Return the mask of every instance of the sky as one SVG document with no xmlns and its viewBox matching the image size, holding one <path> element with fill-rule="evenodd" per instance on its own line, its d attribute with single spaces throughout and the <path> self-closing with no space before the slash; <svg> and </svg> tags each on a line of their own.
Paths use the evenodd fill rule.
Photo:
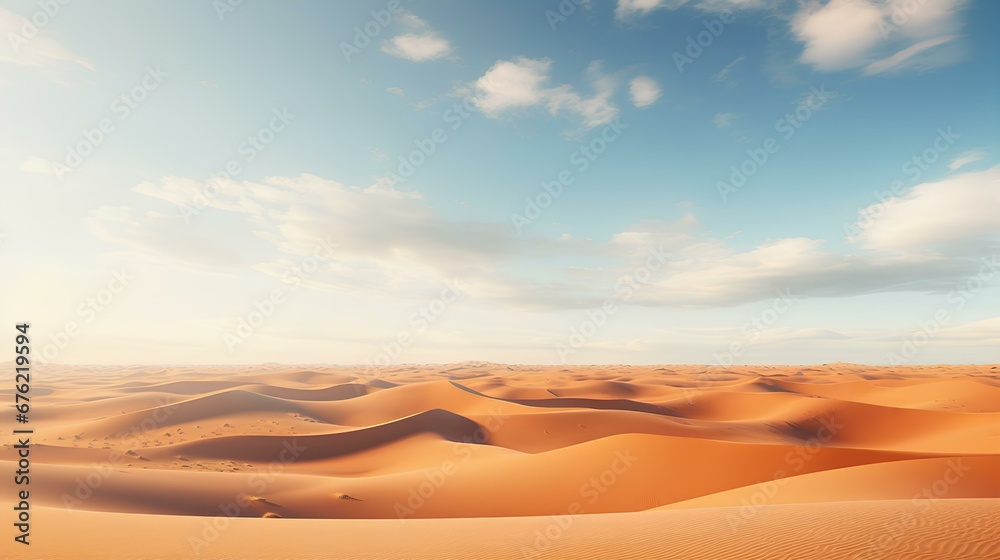
<svg viewBox="0 0 1000 560">
<path fill-rule="evenodd" d="M 448 363 L 468 360 L 550 364 L 805 364 L 843 361 L 873 364 L 1000 363 L 1000 71 L 999 4 L 984 0 L 635 0 L 266 2 L 254 0 L 67 2 L 8 1 L 0 9 L 0 259 L 0 307 L 9 325 L 28 321 L 38 361 L 73 364 L 355 364 Z"/>
</svg>

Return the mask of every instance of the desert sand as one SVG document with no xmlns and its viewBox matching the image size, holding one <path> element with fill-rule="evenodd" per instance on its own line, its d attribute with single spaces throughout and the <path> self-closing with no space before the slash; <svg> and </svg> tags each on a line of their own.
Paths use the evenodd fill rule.
<svg viewBox="0 0 1000 560">
<path fill-rule="evenodd" d="M 703 366 L 521 366 L 469 362 L 460 364 L 386 367 L 304 366 L 40 367 L 32 376 L 31 459 L 32 546 L 11 545 L 14 455 L 8 430 L 0 464 L 5 558 L 179 559 L 184 558 L 734 558 L 1000 558 L 1000 369 L 996 366 L 869 367 L 860 365 L 707 367 Z"/>
</svg>

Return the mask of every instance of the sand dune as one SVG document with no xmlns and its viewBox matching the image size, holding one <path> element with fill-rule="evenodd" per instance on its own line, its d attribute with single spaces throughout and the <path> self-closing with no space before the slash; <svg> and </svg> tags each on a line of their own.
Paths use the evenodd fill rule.
<svg viewBox="0 0 1000 560">
<path fill-rule="evenodd" d="M 134 515 L 43 510 L 38 513 L 60 529 L 60 539 L 47 539 L 33 551 L 35 560 L 75 559 L 82 560 L 143 560 L 280 558 L 286 560 L 311 560 L 323 557 L 350 560 L 401 558 L 416 560 L 451 560 L 544 558 L 556 560 L 591 558 L 609 560 L 756 560 L 849 559 L 854 560 L 899 559 L 994 559 L 1000 557 L 1000 539 L 995 532 L 1000 523 L 1000 509 L 995 500 L 977 499 L 944 500 L 923 511 L 904 501 L 880 501 L 766 506 L 756 512 L 754 530 L 733 530 L 730 519 L 739 515 L 738 507 L 583 516 L 470 519 L 371 520 L 332 520 L 219 518 Z M 271 543 L 276 552 L 266 556 L 263 543 Z M 108 538 L 107 528 L 116 527 L 116 538 Z M 63 543 L 78 543 L 70 553 Z"/>
<path fill-rule="evenodd" d="M 467 363 L 442 366 L 399 366 L 377 369 L 341 367 L 41 367 L 33 403 L 32 500 L 37 525 L 71 537 L 55 540 L 39 530 L 33 558 L 84 558 L 80 542 L 93 558 L 190 558 L 189 535 L 202 535 L 204 523 L 225 523 L 228 529 L 200 555 L 207 558 L 314 558 L 334 531 L 339 558 L 1000 558 L 1000 379 L 994 366 L 881 368 L 845 364 L 805 367 L 620 366 L 557 368 Z M 107 522 L 135 534 L 157 526 L 156 551 L 123 556 L 84 531 Z M 287 550 L 269 556 L 257 554 L 251 544 L 262 539 L 287 543 Z M 10 476 L 0 478 L 5 510 L 15 489 Z M 0 468 L 13 473 L 10 449 L 5 449 Z"/>
</svg>

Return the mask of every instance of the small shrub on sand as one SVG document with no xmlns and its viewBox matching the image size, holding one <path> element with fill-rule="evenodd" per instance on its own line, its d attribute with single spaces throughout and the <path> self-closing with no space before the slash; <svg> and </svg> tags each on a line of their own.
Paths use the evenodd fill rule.
<svg viewBox="0 0 1000 560">
<path fill-rule="evenodd" d="M 338 493 L 333 495 L 335 497 L 342 500 L 361 501 L 363 501 L 357 498 L 356 498 L 345 493 Z"/>
</svg>

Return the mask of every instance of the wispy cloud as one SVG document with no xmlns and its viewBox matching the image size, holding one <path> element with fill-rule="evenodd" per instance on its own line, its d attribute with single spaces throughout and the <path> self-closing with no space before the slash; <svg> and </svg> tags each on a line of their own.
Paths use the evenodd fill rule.
<svg viewBox="0 0 1000 560">
<path fill-rule="evenodd" d="M 0 34 L 3 38 L 0 42 L 0 63 L 7 63 L 34 68 L 52 76 L 58 81 L 66 82 L 57 75 L 59 71 L 76 65 L 92 71 L 95 69 L 92 63 L 86 58 L 75 53 L 53 38 L 52 33 L 46 29 L 39 29 L 29 23 L 27 19 L 4 8 L 0 8 Z M 34 33 L 25 33 L 24 29 L 35 29 Z"/>
<path fill-rule="evenodd" d="M 33 156 L 28 158 L 20 165 L 18 169 L 24 172 L 48 175 L 56 175 L 55 166 L 54 168 L 53 163 L 43 158 Z"/>
<path fill-rule="evenodd" d="M 885 58 L 873 62 L 864 67 L 863 73 L 867 75 L 881 74 L 887 72 L 897 72 L 921 64 L 918 56 L 934 48 L 956 40 L 958 35 L 931 38 L 909 46 Z"/>
<path fill-rule="evenodd" d="M 949 170 L 957 170 L 971 163 L 984 159 L 987 155 L 987 151 L 981 147 L 977 149 L 971 150 L 959 154 L 950 161 L 948 165 Z"/>
<path fill-rule="evenodd" d="M 737 66 L 746 59 L 746 55 L 741 55 L 729 63 L 718 72 L 711 77 L 712 81 L 717 82 L 726 82 L 729 80 L 729 76 Z"/>
<path fill-rule="evenodd" d="M 715 114 L 712 121 L 714 126 L 721 129 L 724 128 L 728 128 L 732 126 L 732 121 L 737 116 L 733 113 L 724 112 L 720 112 Z"/>
<path fill-rule="evenodd" d="M 831 0 L 823 4 L 817 0 L 803 2 L 792 20 L 792 32 L 805 47 L 799 60 L 821 71 L 837 71 L 862 68 L 864 73 L 870 75 L 912 68 L 929 68 L 949 64 L 958 60 L 958 52 L 953 50 L 942 52 L 942 48 L 954 43 L 961 24 L 958 17 L 959 11 L 966 4 L 965 0 L 943 0 L 920 3 L 913 7 L 900 0 L 875 1 L 871 0 Z"/>
<path fill-rule="evenodd" d="M 1000 165 L 987 171 L 956 175 L 942 182 L 919 184 L 888 204 L 879 220 L 861 227 L 851 254 L 826 249 L 826 240 L 797 237 L 767 239 L 748 248 L 736 247 L 730 238 L 710 236 L 691 212 L 674 221 L 642 220 L 602 241 L 565 236 L 521 239 L 506 224 L 448 220 L 425 203 L 419 192 L 400 191 L 379 183 L 361 189 L 316 176 L 272 177 L 260 182 L 232 182 L 211 201 L 213 209 L 245 216 L 245 227 L 222 238 L 184 224 L 180 216 L 161 210 L 141 212 L 126 206 L 97 208 L 86 218 L 87 227 L 100 238 L 144 255 L 205 267 L 236 266 L 247 260 L 246 253 L 271 256 L 252 265 L 262 273 L 279 276 L 295 258 L 307 255 L 317 239 L 329 238 L 338 245 L 335 257 L 314 275 L 313 288 L 370 295 L 413 294 L 444 279 L 460 279 L 470 297 L 526 308 L 573 309 L 594 305 L 607 297 L 608 287 L 656 250 L 663 260 L 662 271 L 629 302 L 648 307 L 720 307 L 772 298 L 774 286 L 789 287 L 799 297 L 845 297 L 889 291 L 943 291 L 982 265 L 969 252 L 987 242 L 996 246 L 1000 229 L 995 219 L 1000 171 Z M 190 180 L 171 177 L 137 186 L 134 191 L 163 203 L 189 200 L 204 185 Z"/>
<path fill-rule="evenodd" d="M 617 0 L 615 12 L 616 18 L 623 20 L 642 16 L 659 9 L 675 10 L 683 6 L 689 5 L 708 12 L 719 12 L 727 10 L 753 9 L 767 7 L 776 3 L 775 0 Z"/>
</svg>

